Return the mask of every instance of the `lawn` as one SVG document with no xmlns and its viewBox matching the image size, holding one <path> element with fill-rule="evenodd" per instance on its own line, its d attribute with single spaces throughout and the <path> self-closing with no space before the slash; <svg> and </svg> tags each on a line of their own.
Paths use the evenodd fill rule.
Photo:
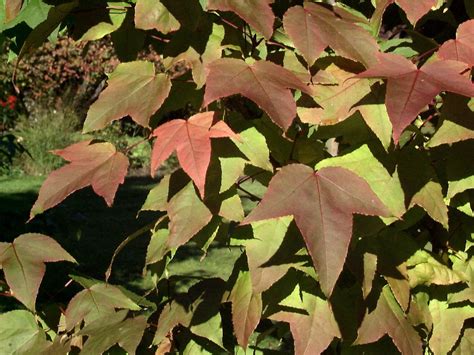
<svg viewBox="0 0 474 355">
<path fill-rule="evenodd" d="M 78 265 L 72 268 L 66 263 L 49 264 L 47 274 L 40 293 L 47 299 L 39 299 L 39 302 L 66 299 L 78 290 L 78 285 L 64 289 L 64 283 L 69 279 L 68 275 L 72 273 L 102 280 L 115 249 L 126 237 L 155 220 L 160 215 L 152 212 L 141 213 L 137 219 L 137 213 L 144 201 L 150 188 L 158 182 L 148 177 L 131 177 L 119 188 L 113 208 L 108 208 L 102 198 L 96 196 L 90 188 L 76 192 L 58 206 L 27 223 L 29 211 L 35 200 L 43 179 L 38 177 L 3 178 L 0 181 L 0 219 L 1 241 L 11 241 L 18 235 L 28 232 L 37 232 L 46 234 L 54 238 L 77 259 Z M 241 252 L 239 248 L 231 248 L 224 246 L 214 245 L 210 248 L 206 257 L 201 262 L 202 252 L 192 245 L 181 247 L 169 267 L 169 276 L 175 291 L 184 290 L 201 279 L 215 276 L 226 279 L 230 275 L 234 262 Z M 142 273 L 149 236 L 145 234 L 132 242 L 120 253 L 115 262 L 110 282 L 124 284 L 138 293 L 144 294 L 152 285 L 149 277 L 142 277 Z M 0 311 L 16 307 L 15 303 L 5 297 L 0 297 Z"/>
</svg>

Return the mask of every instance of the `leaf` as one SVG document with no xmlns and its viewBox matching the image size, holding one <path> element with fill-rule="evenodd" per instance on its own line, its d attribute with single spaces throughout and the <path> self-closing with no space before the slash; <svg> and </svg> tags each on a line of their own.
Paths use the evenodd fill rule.
<svg viewBox="0 0 474 355">
<path fill-rule="evenodd" d="M 385 168 L 375 157 L 367 145 L 366 144 L 348 154 L 342 156 L 326 159 L 317 164 L 316 168 L 321 169 L 327 167 L 341 167 L 352 171 L 366 181 L 378 197 L 390 211 L 393 216 L 400 217 L 405 213 L 404 198 L 404 192 L 400 184 L 397 172 L 391 176 Z"/>
<path fill-rule="evenodd" d="M 360 79 L 354 78 L 355 74 L 344 70 L 334 64 L 330 64 L 324 71 L 319 71 L 313 80 L 317 80 L 323 75 L 330 75 L 332 80 L 330 84 L 324 82 L 313 84 L 313 97 L 316 102 L 322 108 L 298 108 L 298 113 L 302 122 L 320 125 L 335 124 L 348 118 L 358 111 L 360 112 L 366 123 L 378 137 L 386 150 L 390 145 L 392 128 L 384 102 L 380 87 L 365 79 Z"/>
<path fill-rule="evenodd" d="M 422 345 L 419 335 L 407 320 L 403 312 L 395 299 L 388 286 L 384 286 L 375 310 L 365 316 L 358 332 L 358 337 L 354 344 L 361 345 L 375 342 L 386 334 L 390 336 L 400 352 L 403 354 L 423 354 Z"/>
<path fill-rule="evenodd" d="M 187 310 L 184 305 L 182 305 L 176 301 L 172 301 L 171 303 L 165 305 L 165 306 L 160 314 L 158 321 L 159 327 L 158 327 L 153 340 L 153 344 L 160 344 L 166 338 L 167 334 L 173 330 L 176 326 L 180 324 L 188 328 L 192 318 L 192 313 Z"/>
<path fill-rule="evenodd" d="M 76 262 L 74 258 L 65 251 L 56 241 L 49 237 L 41 234 L 28 233 L 18 237 L 11 243 L 4 243 L 0 242 L 0 269 L 3 269 L 4 275 L 13 295 L 29 309 L 34 310 L 39 287 L 45 272 L 45 263 L 63 261 Z"/>
<path fill-rule="evenodd" d="M 261 294 L 253 291 L 250 271 L 241 271 L 231 292 L 229 299 L 232 303 L 232 320 L 237 341 L 240 346 L 246 349 L 248 345 L 249 338 L 259 324 L 262 311 L 262 301 Z"/>
<path fill-rule="evenodd" d="M 467 64 L 472 67 L 474 66 L 474 45 L 472 41 L 474 34 L 474 20 L 470 20 L 463 23 L 458 27 L 456 39 L 447 41 L 441 46 L 437 53 L 440 58 L 447 60 L 456 60 Z"/>
<path fill-rule="evenodd" d="M 264 170 L 273 172 L 273 167 L 270 161 L 270 152 L 266 142 L 265 136 L 258 131 L 255 127 L 251 127 L 239 133 L 240 140 L 232 139 L 233 142 L 246 157 L 247 157 L 251 164 Z"/>
<path fill-rule="evenodd" d="M 117 152 L 114 146 L 110 143 L 100 143 L 90 144 L 92 141 L 85 141 L 71 145 L 64 149 L 52 152 L 70 162 L 70 164 L 56 170 L 51 173 L 43 184 L 39 192 L 39 195 L 30 213 L 30 218 L 45 211 L 55 206 L 64 200 L 68 196 L 74 192 L 87 186 L 91 185 L 95 193 L 104 198 L 108 206 L 112 205 L 118 186 L 123 183 L 127 172 L 129 163 L 127 158 L 124 154 Z"/>
<path fill-rule="evenodd" d="M 180 23 L 166 7 L 158 0 L 138 0 L 135 7 L 135 25 L 137 29 L 150 30 L 155 29 L 164 34 L 167 34 L 176 31 L 180 28 Z"/>
<path fill-rule="evenodd" d="M 468 328 L 464 329 L 463 335 L 460 340 L 458 347 L 455 348 L 452 354 L 455 355 L 472 354 L 474 351 L 474 329 L 472 328 Z"/>
<path fill-rule="evenodd" d="M 469 99 L 456 95 L 448 94 L 445 99 L 441 111 L 443 120 L 441 125 L 427 144 L 428 147 L 436 147 L 443 144 L 450 144 L 470 139 L 474 139 L 474 99 Z"/>
<path fill-rule="evenodd" d="M 411 289 L 419 285 L 423 285 L 430 286 L 431 284 L 440 285 L 449 285 L 467 281 L 465 276 L 460 272 L 453 270 L 439 262 L 426 251 L 418 250 L 414 255 L 407 260 L 406 264 L 408 268 L 407 274 Z"/>
<path fill-rule="evenodd" d="M 473 307 L 468 305 L 461 307 L 449 307 L 448 303 L 432 299 L 429 304 L 429 308 L 433 319 L 433 331 L 429 340 L 429 346 L 435 355 L 448 354 L 459 338 L 465 320 L 474 317 L 474 311 Z"/>
<path fill-rule="evenodd" d="M 297 164 L 284 166 L 273 178 L 261 202 L 244 220 L 241 224 L 246 224 L 256 221 L 286 216 L 293 215 L 296 223 L 302 234 L 319 276 L 319 280 L 323 291 L 327 297 L 331 294 L 339 275 L 342 271 L 352 233 L 352 213 L 358 213 L 372 215 L 390 215 L 387 209 L 372 191 L 367 183 L 348 170 L 340 168 L 325 168 L 315 172 L 309 167 Z"/>
<path fill-rule="evenodd" d="M 397 145 L 402 132 L 416 117 L 426 105 L 430 104 L 436 95 L 443 91 L 448 91 L 469 97 L 474 96 L 474 84 L 467 78 L 459 74 L 466 69 L 464 64 L 454 61 L 437 61 L 426 64 L 419 69 L 407 59 L 399 55 L 384 53 L 378 53 L 379 63 L 370 67 L 367 71 L 361 73 L 356 77 L 365 78 L 382 77 L 388 79 L 386 97 L 386 104 L 388 113 L 393 126 L 393 138 Z"/>
<path fill-rule="evenodd" d="M 273 31 L 273 25 L 275 18 L 270 5 L 274 0 L 248 0 L 244 1 L 240 0 L 207 0 L 207 9 L 210 10 L 231 11 L 235 13 L 245 21 L 249 23 L 250 25 L 267 39 L 271 38 Z"/>
<path fill-rule="evenodd" d="M 142 316 L 126 319 L 127 311 L 121 311 L 116 313 L 85 326 L 78 334 L 88 336 L 87 340 L 81 352 L 85 354 L 102 354 L 114 345 L 118 344 L 129 354 L 134 355 L 138 346 L 140 343 L 147 324 L 147 319 Z"/>
<path fill-rule="evenodd" d="M 378 50 L 378 46 L 375 40 L 370 33 L 354 22 L 354 16 L 340 8 L 334 7 L 332 11 L 320 5 L 309 2 L 305 2 L 304 7 L 298 6 L 291 7 L 285 14 L 283 20 L 284 27 L 286 32 L 300 53 L 302 53 L 308 64 L 312 66 L 316 60 L 328 46 L 342 56 L 360 62 L 366 66 L 374 64 L 375 60 L 374 57 Z"/>
<path fill-rule="evenodd" d="M 5 23 L 7 23 L 16 18 L 19 13 L 21 9 L 23 4 L 23 0 L 5 0 Z"/>
<path fill-rule="evenodd" d="M 309 94 L 311 93 L 309 88 L 297 77 L 290 71 L 269 61 L 260 60 L 251 65 L 241 60 L 230 58 L 223 58 L 210 63 L 207 68 L 208 70 L 206 87 L 203 106 L 207 106 L 214 101 L 221 98 L 233 95 L 240 94 L 252 100 L 265 110 L 273 121 L 286 131 L 291 124 L 296 114 L 296 105 L 292 95 L 289 89 L 297 89 Z"/>
<path fill-rule="evenodd" d="M 113 285 L 101 283 L 97 283 L 90 287 L 83 290 L 75 295 L 70 301 L 65 313 L 66 321 L 66 329 L 69 331 L 84 320 L 86 325 L 98 319 L 115 314 L 115 308 L 128 309 L 136 311 L 141 309 L 136 303 L 131 300 L 119 289 Z"/>
<path fill-rule="evenodd" d="M 227 125 L 224 121 L 219 121 L 213 125 L 213 121 L 216 117 L 214 112 L 198 113 L 187 120 L 181 119 L 175 119 L 165 123 L 154 130 L 153 134 L 157 139 L 153 148 L 151 162 L 151 174 L 176 150 L 179 162 L 184 171 L 188 174 L 195 183 L 199 190 L 202 198 L 204 198 L 206 175 L 211 156 L 211 138 L 238 137 Z"/>
<path fill-rule="evenodd" d="M 170 225 L 169 227 L 170 233 L 167 244 L 170 249 L 179 247 L 187 242 L 205 226 L 212 220 L 212 214 L 196 194 L 193 184 L 191 182 L 171 199 L 167 207 L 167 211 L 170 221 Z"/>
<path fill-rule="evenodd" d="M 274 320 L 281 321 L 289 323 L 294 340 L 295 346 L 295 354 L 300 355 L 321 354 L 330 344 L 335 337 L 340 338 L 342 337 L 329 302 L 321 298 L 308 293 L 302 293 L 302 300 L 303 306 L 307 314 L 303 314 L 295 312 L 280 312 L 269 317 Z"/>
<path fill-rule="evenodd" d="M 38 325 L 33 314 L 24 310 L 16 310 L 0 314 L 0 348 L 2 353 L 7 354 L 26 354 L 39 353 L 41 349 L 46 348 L 48 344 L 44 330 Z"/>
<path fill-rule="evenodd" d="M 81 37 L 78 41 L 91 41 L 98 40 L 114 32 L 120 28 L 125 19 L 127 15 L 127 8 L 129 5 L 125 2 L 108 2 L 107 5 L 111 8 L 108 12 L 108 21 L 101 22 L 87 29 L 87 30 Z M 117 7 L 125 7 L 122 9 L 117 9 Z M 89 16 L 91 14 L 86 14 Z"/>
<path fill-rule="evenodd" d="M 441 184 L 433 181 L 429 181 L 412 197 L 409 208 L 417 205 L 423 208 L 430 216 L 434 220 L 440 223 L 447 229 L 449 224 L 448 217 L 448 209 L 444 201 Z"/>
<path fill-rule="evenodd" d="M 415 1 L 409 0 L 391 0 L 396 2 L 405 12 L 410 22 L 414 24 L 423 16 L 428 12 L 437 4 L 437 0 L 419 0 Z"/>
<path fill-rule="evenodd" d="M 84 133 L 104 128 L 108 124 L 113 121 L 129 115 L 137 123 L 145 127 L 148 127 L 150 117 L 160 108 L 166 98 L 167 98 L 171 88 L 171 82 L 168 76 L 164 73 L 155 73 L 154 63 L 143 61 L 136 61 L 134 62 L 122 63 L 109 75 L 108 86 L 100 95 L 98 99 L 89 109 L 83 128 Z"/>
</svg>

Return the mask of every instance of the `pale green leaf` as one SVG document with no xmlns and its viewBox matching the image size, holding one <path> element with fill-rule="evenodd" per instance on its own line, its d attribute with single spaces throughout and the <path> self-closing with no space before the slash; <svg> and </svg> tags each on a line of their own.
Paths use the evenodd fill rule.
<svg viewBox="0 0 474 355">
<path fill-rule="evenodd" d="M 440 223 L 447 229 L 449 221 L 448 220 L 448 209 L 444 201 L 441 184 L 433 181 L 429 181 L 426 185 L 421 188 L 412 198 L 410 204 L 410 208 L 416 205 L 422 207 L 430 216 L 434 220 Z"/>
</svg>

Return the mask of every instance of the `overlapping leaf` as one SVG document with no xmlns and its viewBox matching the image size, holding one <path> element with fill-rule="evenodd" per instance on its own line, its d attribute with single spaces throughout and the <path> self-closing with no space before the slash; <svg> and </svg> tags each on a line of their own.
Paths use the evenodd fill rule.
<svg viewBox="0 0 474 355">
<path fill-rule="evenodd" d="M 40 234 L 30 234 L 22 234 L 11 243 L 0 243 L 0 269 L 3 269 L 5 277 L 13 295 L 27 307 L 32 310 L 34 310 L 39 287 L 45 272 L 45 263 L 63 261 L 75 262 L 75 259 L 70 255 L 54 240 L 47 236 Z"/>
<path fill-rule="evenodd" d="M 430 102 L 442 91 L 448 91 L 469 97 L 474 96 L 474 84 L 460 73 L 466 70 L 466 66 L 460 62 L 448 60 L 432 62 L 418 68 L 406 58 L 395 54 L 379 53 L 378 58 L 379 62 L 371 67 L 366 71 L 357 76 L 361 78 L 367 78 L 380 77 L 388 79 L 386 97 L 386 104 L 388 113 L 393 126 L 393 139 L 397 143 L 402 132 Z"/>
<path fill-rule="evenodd" d="M 202 197 L 204 196 L 205 183 L 207 170 L 209 166 L 211 155 L 211 138 L 238 137 L 223 120 L 213 124 L 215 116 L 215 112 L 207 112 L 194 115 L 187 120 L 181 119 L 175 119 L 160 126 L 154 130 L 153 135 L 157 138 L 153 149 L 151 161 L 151 168 L 152 174 L 175 150 L 181 166 L 186 173 L 192 178 L 199 190 Z"/>
<path fill-rule="evenodd" d="M 272 180 L 262 201 L 244 220 L 243 225 L 256 221 L 292 215 L 303 236 L 319 276 L 319 280 L 323 291 L 326 295 L 330 295 L 332 291 L 344 264 L 352 234 L 352 213 L 389 216 L 387 209 L 370 188 L 368 184 L 353 173 L 345 169 L 339 168 L 324 168 L 317 172 L 307 166 L 294 164 L 286 166 L 279 171 Z"/>
<path fill-rule="evenodd" d="M 432 7 L 433 7 L 437 4 L 437 0 L 419 0 L 415 1 L 409 0 L 376 0 L 376 12 L 381 19 L 383 13 L 388 6 L 393 3 L 396 3 L 399 7 L 403 9 L 407 16 L 407 17 L 412 24 L 416 24 L 420 18 L 430 11 Z"/>
<path fill-rule="evenodd" d="M 129 115 L 134 121 L 143 126 L 148 127 L 150 117 L 160 108 L 164 101 L 168 96 L 171 86 L 171 82 L 168 76 L 163 73 L 155 73 L 154 63 L 143 61 L 137 61 L 121 64 L 109 75 L 108 86 L 100 95 L 98 99 L 89 109 L 84 125 L 83 131 L 88 132 L 104 128 L 109 123 Z"/>
<path fill-rule="evenodd" d="M 310 94 L 310 89 L 298 78 L 290 71 L 271 62 L 267 61 L 258 61 L 251 65 L 241 60 L 229 58 L 223 58 L 215 61 L 208 65 L 208 71 L 205 95 L 203 105 L 205 106 L 218 99 L 233 95 L 240 94 L 256 102 L 262 109 L 266 111 L 272 120 L 285 130 L 290 126 L 296 114 L 296 105 L 293 97 L 289 89 L 297 89 Z"/>
<path fill-rule="evenodd" d="M 249 0 L 245 1 L 237 0 L 207 0 L 207 8 L 210 10 L 231 11 L 235 13 L 240 17 L 247 22 L 256 30 L 266 38 L 268 39 L 272 36 L 275 17 L 271 8 L 270 5 L 275 0 Z"/>
<path fill-rule="evenodd" d="M 55 154 L 71 162 L 71 163 L 51 173 L 41 187 L 38 198 L 32 208 L 30 215 L 31 218 L 40 213 L 57 205 L 72 193 L 87 186 L 91 185 L 93 189 L 97 194 L 105 199 L 107 205 L 111 206 L 113 202 L 118 186 L 123 183 L 129 164 L 128 159 L 124 154 L 117 152 L 114 146 L 109 143 L 100 143 L 90 144 L 92 141 L 84 141 L 72 145 L 62 150 L 58 150 L 54 151 Z"/>
<path fill-rule="evenodd" d="M 378 50 L 378 46 L 375 40 L 368 31 L 364 29 L 355 22 L 356 18 L 352 15 L 340 8 L 334 8 L 332 11 L 320 5 L 309 2 L 305 2 L 303 7 L 299 6 L 295 6 L 289 9 L 285 14 L 283 21 L 286 32 L 293 42 L 296 48 L 302 53 L 309 65 L 314 64 L 315 60 L 321 55 L 325 48 L 329 46 L 340 55 L 359 62 L 367 66 L 375 63 L 375 54 Z"/>
<path fill-rule="evenodd" d="M 474 20 L 470 20 L 461 24 L 458 28 L 456 39 L 445 42 L 440 48 L 437 53 L 440 58 L 448 60 L 456 60 L 467 64 L 472 67 L 474 66 L 474 44 L 472 40 L 474 36 Z"/>
<path fill-rule="evenodd" d="M 23 4 L 23 0 L 6 0 L 5 3 L 5 22 L 8 22 L 14 19 L 19 13 L 21 9 Z"/>
<path fill-rule="evenodd" d="M 358 331 L 358 337 L 354 344 L 365 344 L 374 342 L 378 340 L 386 334 L 390 336 L 400 352 L 403 354 L 418 354 L 422 353 L 422 344 L 418 334 L 408 321 L 393 295 L 388 286 L 384 286 L 375 310 L 366 315 Z"/>
</svg>

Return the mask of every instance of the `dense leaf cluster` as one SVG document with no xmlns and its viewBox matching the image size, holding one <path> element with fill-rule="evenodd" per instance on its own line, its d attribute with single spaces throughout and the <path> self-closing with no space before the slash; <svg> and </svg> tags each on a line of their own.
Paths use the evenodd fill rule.
<svg viewBox="0 0 474 355">
<path fill-rule="evenodd" d="M 471 80 L 474 63 L 474 9 L 470 1 L 430 0 L 303 1 L 267 0 L 191 0 L 81 1 L 1 0 L 0 31 L 12 42 L 11 53 L 19 63 L 47 39 L 61 34 L 87 44 L 110 35 L 121 62 L 108 76 L 107 86 L 88 110 L 83 132 L 97 131 L 128 115 L 138 125 L 149 128 L 154 145 L 151 157 L 151 175 L 174 152 L 182 168 L 162 178 L 149 194 L 141 210 L 161 212 L 159 219 L 143 229 L 151 235 L 143 271 L 152 276 L 154 287 L 144 295 L 134 294 L 119 285 L 108 284 L 111 268 L 100 281 L 71 275 L 84 288 L 68 302 L 56 324 L 45 324 L 35 300 L 47 262 L 76 261 L 49 236 L 25 233 L 12 243 L 0 243 L 0 264 L 10 293 L 27 308 L 0 315 L 0 348 L 16 354 L 64 354 L 72 350 L 97 355 L 116 345 L 129 353 L 178 352 L 183 354 L 266 352 L 258 343 L 266 337 L 276 338 L 280 344 L 271 349 L 299 354 L 338 353 L 468 354 L 474 352 L 474 261 L 473 257 L 474 227 L 473 197 L 474 181 L 474 85 Z M 48 176 L 31 211 L 31 218 L 61 203 L 70 194 L 89 185 L 110 205 L 129 168 L 127 156 L 108 142 L 84 141 L 54 152 L 70 163 Z M 169 292 L 169 268 L 178 249 L 189 242 L 202 249 L 204 259 L 211 242 L 240 247 L 241 253 L 228 277 L 203 279 L 179 295 Z M 160 55 L 160 63 L 136 58 L 143 47 L 150 46 Z M 123 241 L 117 253 L 132 239 L 140 232 Z"/>
</svg>

